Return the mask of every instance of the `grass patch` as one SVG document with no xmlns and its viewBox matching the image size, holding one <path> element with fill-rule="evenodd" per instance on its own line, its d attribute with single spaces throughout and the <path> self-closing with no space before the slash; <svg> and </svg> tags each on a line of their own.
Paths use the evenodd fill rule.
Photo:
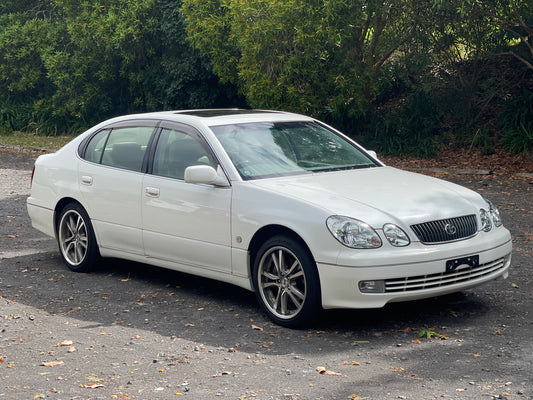
<svg viewBox="0 0 533 400">
<path fill-rule="evenodd" d="M 14 132 L 0 132 L 0 144 L 10 146 L 19 146 L 25 148 L 47 149 L 56 150 L 60 148 L 71 140 L 76 136 L 65 135 L 59 136 L 46 136 L 25 132 L 16 131 Z"/>
</svg>

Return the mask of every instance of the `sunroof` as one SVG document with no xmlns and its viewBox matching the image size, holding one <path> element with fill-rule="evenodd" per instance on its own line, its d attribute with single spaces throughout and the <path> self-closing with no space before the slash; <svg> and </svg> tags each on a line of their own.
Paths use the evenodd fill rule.
<svg viewBox="0 0 533 400">
<path fill-rule="evenodd" d="M 265 113 L 274 113 L 277 111 L 268 111 L 248 109 L 207 109 L 203 110 L 194 110 L 181 112 L 177 112 L 180 114 L 184 114 L 193 116 L 204 117 L 216 117 L 230 115 L 235 115 Z"/>
</svg>

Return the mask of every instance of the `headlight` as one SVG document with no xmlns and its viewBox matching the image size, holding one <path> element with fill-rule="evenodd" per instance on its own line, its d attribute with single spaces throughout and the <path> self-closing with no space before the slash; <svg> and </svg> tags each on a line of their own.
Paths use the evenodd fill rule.
<svg viewBox="0 0 533 400">
<path fill-rule="evenodd" d="M 490 200 L 486 199 L 484 199 L 487 204 L 489 208 L 489 213 L 495 226 L 498 227 L 502 225 L 502 222 L 500 214 L 498 209 Z"/>
<path fill-rule="evenodd" d="M 410 244 L 410 240 L 407 234 L 399 227 L 393 224 L 385 224 L 383 227 L 383 231 L 390 244 L 397 247 L 402 247 L 406 246 Z"/>
<path fill-rule="evenodd" d="M 327 219 L 326 223 L 329 230 L 336 239 L 344 245 L 353 248 L 362 249 L 377 248 L 381 247 L 382 243 L 378 235 L 370 225 L 361 221 L 347 217 L 341 216 L 332 216 Z"/>
<path fill-rule="evenodd" d="M 488 212 L 484 209 L 480 209 L 480 211 L 481 227 L 483 231 L 487 232 L 491 230 L 492 226 L 491 220 Z"/>
<path fill-rule="evenodd" d="M 480 209 L 480 216 L 482 224 L 482 230 L 487 232 L 491 230 L 493 225 L 496 227 L 501 227 L 502 223 L 501 217 L 499 211 L 495 205 L 489 200 L 484 198 L 487 205 L 488 211 L 484 209 Z"/>
</svg>

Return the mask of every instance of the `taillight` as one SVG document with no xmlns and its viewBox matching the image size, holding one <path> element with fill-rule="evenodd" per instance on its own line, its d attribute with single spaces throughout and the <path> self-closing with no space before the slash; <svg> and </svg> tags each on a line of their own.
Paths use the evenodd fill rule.
<svg viewBox="0 0 533 400">
<path fill-rule="evenodd" d="M 34 164 L 32 171 L 30 183 L 30 189 L 32 186 L 33 181 L 35 170 L 35 166 Z"/>
</svg>

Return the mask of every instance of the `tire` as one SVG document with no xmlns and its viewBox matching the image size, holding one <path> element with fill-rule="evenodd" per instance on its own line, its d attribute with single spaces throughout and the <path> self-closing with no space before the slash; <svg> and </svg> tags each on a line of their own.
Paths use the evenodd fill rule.
<svg viewBox="0 0 533 400">
<path fill-rule="evenodd" d="M 316 265 L 307 248 L 289 236 L 279 235 L 269 239 L 260 247 L 254 260 L 253 273 L 253 284 L 256 295 L 261 306 L 267 315 L 277 324 L 293 328 L 308 325 L 317 315 L 321 308 L 320 285 Z"/>
<path fill-rule="evenodd" d="M 60 252 L 63 260 L 68 267 L 75 272 L 86 272 L 94 268 L 96 262 L 99 258 L 99 250 L 89 216 L 80 204 L 72 202 L 66 205 L 61 211 L 57 230 L 57 238 Z"/>
</svg>

